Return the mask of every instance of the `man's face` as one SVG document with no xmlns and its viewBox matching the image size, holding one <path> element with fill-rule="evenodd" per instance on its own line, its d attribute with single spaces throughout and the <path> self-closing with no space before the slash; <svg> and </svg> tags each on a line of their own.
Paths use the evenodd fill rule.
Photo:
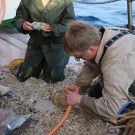
<svg viewBox="0 0 135 135">
<path fill-rule="evenodd" d="M 83 53 L 79 52 L 70 54 L 75 57 L 76 60 L 82 59 L 86 60 L 90 60 L 95 59 L 97 52 L 97 48 L 98 50 L 97 46 L 92 46 L 94 47 L 91 47 L 86 51 Z"/>
</svg>

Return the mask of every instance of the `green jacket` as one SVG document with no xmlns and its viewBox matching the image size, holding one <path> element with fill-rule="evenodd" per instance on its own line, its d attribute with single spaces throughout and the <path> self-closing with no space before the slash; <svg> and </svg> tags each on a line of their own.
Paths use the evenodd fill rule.
<svg viewBox="0 0 135 135">
<path fill-rule="evenodd" d="M 18 31 L 24 34 L 29 34 L 30 36 L 30 38 L 28 44 L 31 45 L 36 48 L 37 47 L 42 43 L 42 41 L 49 43 L 48 42 L 48 41 L 52 43 L 53 44 L 61 44 L 62 42 L 63 36 L 67 28 L 67 26 L 70 21 L 75 19 L 73 4 L 72 0 L 49 0 L 48 4 L 44 7 L 42 3 L 42 0 L 21 0 L 20 4 L 17 10 L 16 15 L 13 22 L 14 26 L 18 29 Z M 22 28 L 22 24 L 26 21 L 27 21 L 31 23 L 34 22 L 42 22 L 47 23 L 51 25 L 51 31 L 52 32 L 48 33 L 42 31 L 34 30 L 30 32 L 28 31 L 24 31 Z"/>
</svg>

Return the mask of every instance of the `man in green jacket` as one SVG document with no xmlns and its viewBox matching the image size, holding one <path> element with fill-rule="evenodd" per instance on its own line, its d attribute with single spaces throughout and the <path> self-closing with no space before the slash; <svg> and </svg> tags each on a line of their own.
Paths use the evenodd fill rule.
<svg viewBox="0 0 135 135">
<path fill-rule="evenodd" d="M 63 37 L 68 25 L 70 21 L 75 19 L 73 4 L 72 0 L 21 0 L 20 4 L 17 10 L 16 15 L 13 22 L 14 26 L 16 27 L 18 31 L 24 34 L 29 34 L 30 38 L 28 42 L 28 45 L 25 57 L 24 62 L 16 66 L 12 71 L 20 81 L 24 81 L 31 77 L 35 77 L 38 78 L 43 68 L 43 79 L 47 82 L 56 82 L 61 81 L 65 78 L 64 73 L 64 69 L 69 60 L 69 56 L 64 53 L 63 48 Z"/>
</svg>

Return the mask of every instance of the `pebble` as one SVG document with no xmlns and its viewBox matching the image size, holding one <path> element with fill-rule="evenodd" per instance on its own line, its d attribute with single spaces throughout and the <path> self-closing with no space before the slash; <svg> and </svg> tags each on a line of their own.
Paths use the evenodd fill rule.
<svg viewBox="0 0 135 135">
<path fill-rule="evenodd" d="M 9 92 L 11 91 L 10 87 L 5 86 L 1 85 L 0 86 L 0 96 L 4 96 L 5 95 Z"/>
<path fill-rule="evenodd" d="M 1 72 L 0 73 L 0 80 L 4 79 L 5 77 L 5 73 Z"/>
</svg>

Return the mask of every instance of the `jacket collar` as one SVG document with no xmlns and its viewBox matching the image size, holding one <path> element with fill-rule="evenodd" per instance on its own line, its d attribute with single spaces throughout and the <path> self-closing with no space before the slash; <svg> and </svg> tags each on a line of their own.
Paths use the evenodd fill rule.
<svg viewBox="0 0 135 135">
<path fill-rule="evenodd" d="M 48 4 L 44 7 L 42 3 L 42 0 L 37 1 L 39 0 L 33 0 L 33 2 L 37 8 L 38 10 L 42 12 L 44 10 L 48 9 L 52 9 L 61 3 L 60 0 L 49 0 Z"/>
<path fill-rule="evenodd" d="M 47 8 L 50 9 L 52 9 L 59 5 L 61 3 L 60 0 L 51 0 L 49 3 Z"/>
</svg>

